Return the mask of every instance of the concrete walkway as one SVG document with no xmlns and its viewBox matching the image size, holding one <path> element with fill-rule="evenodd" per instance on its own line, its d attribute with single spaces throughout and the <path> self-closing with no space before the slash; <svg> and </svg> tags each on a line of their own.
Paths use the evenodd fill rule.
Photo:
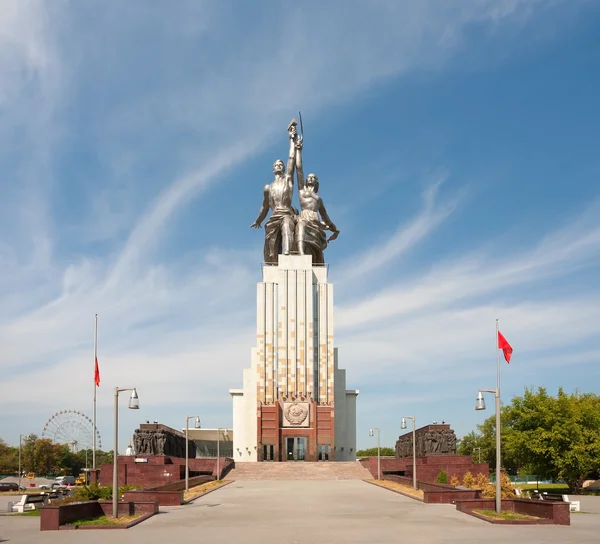
<svg viewBox="0 0 600 544">
<path fill-rule="evenodd" d="M 524 541 L 539 543 L 574 542 L 581 543 L 597 543 L 600 532 L 600 514 L 573 514 L 571 527 L 549 526 L 501 526 L 493 525 L 459 513 L 450 505 L 426 505 L 361 481 L 351 480 L 332 481 L 236 481 L 188 505 L 171 508 L 130 530 L 101 531 L 71 531 L 39 532 L 39 518 L 0 517 L 0 538 L 14 544 L 68 543 L 72 542 L 124 544 L 174 544 L 190 542 L 228 543 L 235 542 L 268 544 L 273 543 L 399 543 L 502 543 Z M 600 512 L 600 497 L 586 497 L 583 510 Z"/>
</svg>

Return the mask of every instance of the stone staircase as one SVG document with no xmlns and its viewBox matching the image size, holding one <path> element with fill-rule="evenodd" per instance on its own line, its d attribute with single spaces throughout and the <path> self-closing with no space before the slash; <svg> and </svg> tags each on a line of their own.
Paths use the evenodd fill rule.
<svg viewBox="0 0 600 544">
<path fill-rule="evenodd" d="M 363 480 L 374 479 L 369 471 L 357 462 L 236 462 L 234 468 L 226 475 L 225 480 Z"/>
</svg>

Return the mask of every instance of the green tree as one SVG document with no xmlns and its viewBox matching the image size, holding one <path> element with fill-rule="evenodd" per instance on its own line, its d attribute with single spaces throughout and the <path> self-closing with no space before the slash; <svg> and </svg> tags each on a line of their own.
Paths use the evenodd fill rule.
<svg viewBox="0 0 600 544">
<path fill-rule="evenodd" d="M 53 470 L 56 464 L 56 448 L 50 439 L 37 439 L 33 445 L 33 453 L 35 461 L 34 470 L 38 475 L 45 475 L 53 473 Z"/>
<path fill-rule="evenodd" d="M 51 475 L 70 475 L 77 476 L 85 467 L 92 468 L 92 449 L 87 450 L 87 465 L 86 461 L 86 450 L 81 450 L 77 452 L 72 452 L 67 444 L 52 443 L 50 439 L 41 439 L 32 434 L 23 438 L 21 444 L 21 465 L 24 473 L 33 472 L 40 476 Z M 0 437 L 0 474 L 18 474 L 18 466 L 19 448 L 9 446 Z M 104 464 L 112 464 L 113 458 L 113 451 L 105 452 L 97 449 L 96 454 L 96 466 L 99 467 Z"/>
<path fill-rule="evenodd" d="M 0 474 L 18 474 L 18 454 L 19 452 L 18 447 L 12 447 L 7 445 L 5 441 L 0 438 Z"/>
<path fill-rule="evenodd" d="M 358 457 L 362 457 L 377 456 L 377 447 L 371 448 L 363 450 L 359 450 L 355 453 Z M 395 449 L 391 447 L 380 447 L 380 456 L 395 456 Z"/>
<path fill-rule="evenodd" d="M 67 445 L 61 444 L 57 450 L 56 459 L 56 468 L 55 470 L 56 474 L 77 476 L 81 470 L 86 465 L 82 465 L 79 458 L 79 453 L 72 452 L 70 448 Z"/>
<path fill-rule="evenodd" d="M 487 462 L 489 452 L 485 446 L 484 443 L 483 435 L 475 432 L 476 431 L 471 431 L 471 432 L 458 441 L 457 452 L 460 455 L 470 455 L 475 463 L 479 462 L 480 457 L 482 462 Z"/>
<path fill-rule="evenodd" d="M 96 467 L 99 467 L 103 464 L 113 464 L 113 451 L 111 450 L 107 452 L 102 451 L 97 449 L 96 454 Z M 90 454 L 88 458 L 91 467 L 91 455 L 92 451 L 90 449 Z"/>
<path fill-rule="evenodd" d="M 35 444 L 38 439 L 37 435 L 33 434 L 25 436 L 22 440 L 21 446 L 22 468 L 23 472 L 36 472 L 35 448 Z"/>
<path fill-rule="evenodd" d="M 564 480 L 573 492 L 579 491 L 588 475 L 597 470 L 600 465 L 600 397 L 595 394 L 567 394 L 560 387 L 557 397 L 549 396 L 544 388 L 540 388 L 536 391 L 526 390 L 523 396 L 514 398 L 504 414 L 507 437 L 507 450 L 519 458 L 522 464 L 526 464 L 542 477 Z"/>
<path fill-rule="evenodd" d="M 536 390 L 526 389 L 523 396 L 514 397 L 510 404 L 501 408 L 502 466 L 507 472 L 513 474 L 527 472 L 545 478 L 565 481 L 573 493 L 579 491 L 588 475 L 598 470 L 600 466 L 600 397 L 595 394 L 567 394 L 560 388 L 556 397 L 551 397 L 543 387 Z M 459 444 L 458 452 L 464 455 L 473 455 L 474 447 L 481 447 L 481 456 L 491 467 L 495 467 L 495 414 L 478 426 L 477 432 L 468 433 Z"/>
</svg>

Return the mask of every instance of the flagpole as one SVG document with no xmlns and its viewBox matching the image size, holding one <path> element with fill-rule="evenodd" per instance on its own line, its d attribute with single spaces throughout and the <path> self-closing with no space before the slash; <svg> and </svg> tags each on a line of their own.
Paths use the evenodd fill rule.
<svg viewBox="0 0 600 544">
<path fill-rule="evenodd" d="M 496 511 L 499 515 L 501 511 L 501 435 L 500 398 L 500 367 L 499 344 L 499 320 L 496 318 L 496 340 L 497 376 L 497 385 L 495 398 L 496 420 L 496 497 L 495 501 Z"/>
<path fill-rule="evenodd" d="M 95 314 L 94 325 L 94 384 L 93 407 L 93 443 L 92 464 L 92 468 L 96 470 L 96 392 L 97 386 L 95 378 L 95 374 L 97 357 L 97 338 L 98 318 L 98 314 Z"/>
</svg>

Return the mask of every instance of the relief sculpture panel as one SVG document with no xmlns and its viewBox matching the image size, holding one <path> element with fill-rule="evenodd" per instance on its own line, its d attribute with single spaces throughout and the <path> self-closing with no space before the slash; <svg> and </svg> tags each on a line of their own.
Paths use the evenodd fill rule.
<svg viewBox="0 0 600 544">
<path fill-rule="evenodd" d="M 284 402 L 283 407 L 283 427 L 309 427 L 309 411 L 310 406 L 308 402 Z"/>
<path fill-rule="evenodd" d="M 454 430 L 449 428 L 443 429 L 436 429 L 428 426 L 420 429 L 416 430 L 416 446 L 415 450 L 416 457 L 424 457 L 425 455 L 448 454 L 456 454 L 456 436 Z M 412 457 L 413 453 L 413 433 L 411 432 L 400 436 L 396 443 L 395 449 L 396 457 L 401 458 Z"/>
<path fill-rule="evenodd" d="M 181 436 L 165 430 L 144 430 L 136 429 L 134 435 L 134 450 L 136 455 L 145 455 L 168 456 L 185 458 L 185 438 Z M 189 440 L 188 448 L 189 458 L 195 458 L 196 454 L 196 448 L 193 440 Z"/>
</svg>

